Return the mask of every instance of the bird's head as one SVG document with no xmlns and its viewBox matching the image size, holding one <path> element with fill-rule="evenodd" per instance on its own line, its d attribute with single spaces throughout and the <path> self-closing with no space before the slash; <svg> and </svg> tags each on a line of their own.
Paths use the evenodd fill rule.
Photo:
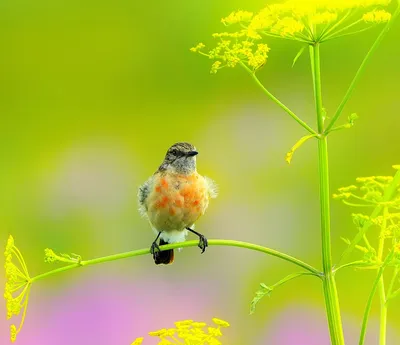
<svg viewBox="0 0 400 345">
<path fill-rule="evenodd" d="M 159 170 L 168 170 L 175 173 L 188 175 L 196 171 L 196 156 L 198 153 L 193 145 L 189 143 L 184 142 L 180 142 L 173 145 L 169 148 L 167 152 L 163 162 Z"/>
</svg>

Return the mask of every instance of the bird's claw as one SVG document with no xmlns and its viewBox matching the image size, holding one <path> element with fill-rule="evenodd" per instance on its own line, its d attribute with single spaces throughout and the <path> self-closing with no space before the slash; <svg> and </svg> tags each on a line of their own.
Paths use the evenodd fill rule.
<svg viewBox="0 0 400 345">
<path fill-rule="evenodd" d="M 199 242 L 198 247 L 202 250 L 201 253 L 201 254 L 205 252 L 205 251 L 208 246 L 208 242 L 207 238 L 203 235 L 200 235 L 199 238 Z"/>
<path fill-rule="evenodd" d="M 161 251 L 159 245 L 155 242 L 157 241 L 154 241 L 151 246 L 150 248 L 150 252 L 153 256 L 153 258 L 155 254 Z"/>
</svg>

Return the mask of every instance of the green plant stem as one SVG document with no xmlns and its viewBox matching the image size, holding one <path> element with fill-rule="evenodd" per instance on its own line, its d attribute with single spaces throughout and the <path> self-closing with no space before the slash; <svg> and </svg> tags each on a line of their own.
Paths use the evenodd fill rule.
<svg viewBox="0 0 400 345">
<path fill-rule="evenodd" d="M 382 273 L 379 278 L 378 289 L 379 296 L 380 302 L 380 328 L 379 345 L 386 345 L 387 311 L 386 298 L 385 291 L 384 278 Z M 377 257 L 378 261 L 382 262 L 385 239 L 385 236 L 387 224 L 388 209 L 386 205 L 383 209 L 383 219 L 380 232 Z"/>
<path fill-rule="evenodd" d="M 271 290 L 284 284 L 287 282 L 288 282 L 301 276 L 310 275 L 314 275 L 313 273 L 307 272 L 299 272 L 297 273 L 293 273 L 288 275 L 274 284 L 270 286 Z"/>
<path fill-rule="evenodd" d="M 230 240 L 214 239 L 216 240 L 208 240 L 208 246 L 224 246 L 239 247 L 261 252 L 285 260 L 302 268 L 316 276 L 321 277 L 322 273 L 310 265 L 294 257 L 266 247 L 245 242 Z M 150 248 L 146 248 L 117 254 L 84 261 L 84 260 L 70 265 L 59 268 L 53 270 L 36 276 L 30 279 L 30 283 L 58 273 L 64 272 L 75 268 L 108 262 L 126 258 L 150 254 Z M 160 246 L 160 250 L 165 250 L 177 248 L 191 247 L 198 246 L 198 241 L 185 241 L 187 242 L 177 243 Z"/>
<path fill-rule="evenodd" d="M 389 299 L 393 298 L 393 288 L 397 277 L 400 271 L 400 266 L 396 266 L 394 270 L 392 278 L 388 288 L 387 295 L 386 304 L 387 304 Z"/>
<path fill-rule="evenodd" d="M 395 298 L 399 295 L 400 295 L 400 288 L 397 289 L 397 290 L 391 293 L 391 294 L 387 299 L 387 304 L 388 302 L 388 301 Z"/>
<path fill-rule="evenodd" d="M 318 142 L 318 156 L 320 183 L 320 202 L 321 224 L 322 252 L 322 258 L 324 278 L 323 285 L 326 309 L 331 341 L 332 345 L 343 345 L 344 341 L 338 296 L 335 279 L 332 267 L 330 228 L 330 201 L 328 156 L 327 137 L 323 135 L 324 129 L 324 113 L 322 104 L 321 77 L 319 42 L 310 46 L 310 56 L 313 81 L 314 95 L 317 118 L 318 130 L 320 134 Z"/>
<path fill-rule="evenodd" d="M 364 313 L 362 324 L 359 341 L 359 345 L 363 345 L 364 344 L 367 327 L 368 320 L 370 311 L 372 306 L 372 302 L 380 281 L 380 279 L 387 264 L 389 263 L 393 256 L 393 251 L 389 253 L 384 262 L 380 268 L 376 277 L 374 283 L 367 301 L 367 304 Z"/>
<path fill-rule="evenodd" d="M 400 2 L 388 23 L 387 21 L 385 26 L 380 33 L 364 58 L 353 79 L 347 91 L 330 122 L 326 128 L 325 133 L 329 132 L 336 122 L 340 116 L 346 104 L 350 98 L 357 82 L 364 71 L 366 66 L 372 55 L 378 47 L 382 40 L 393 24 L 400 12 Z"/>
<path fill-rule="evenodd" d="M 317 132 L 310 127 L 293 112 L 279 100 L 271 93 L 270 93 L 260 81 L 257 77 L 254 71 L 253 71 L 249 68 L 242 62 L 240 62 L 241 66 L 249 73 L 252 78 L 256 83 L 271 100 L 273 101 L 282 109 L 288 114 L 298 123 L 310 133 L 316 135 L 317 135 Z"/>
<path fill-rule="evenodd" d="M 396 190 L 400 183 L 400 170 L 398 170 L 394 176 L 392 181 L 389 186 L 385 189 L 383 197 L 383 201 L 377 206 L 375 208 L 371 213 L 370 218 L 376 218 L 382 211 L 384 206 L 382 205 L 391 200 Z M 373 223 L 370 221 L 365 221 L 365 223 L 344 252 L 341 257 L 337 264 L 338 266 L 341 262 L 345 261 L 352 252 L 356 246 L 363 238 L 367 231 Z"/>
<path fill-rule="evenodd" d="M 371 263 L 368 263 L 362 260 L 357 260 L 359 261 L 356 261 L 344 264 L 334 268 L 333 272 L 336 274 L 339 271 L 344 268 L 352 267 L 359 268 L 372 268 L 376 269 L 377 267 L 377 265 L 371 265 Z"/>
</svg>

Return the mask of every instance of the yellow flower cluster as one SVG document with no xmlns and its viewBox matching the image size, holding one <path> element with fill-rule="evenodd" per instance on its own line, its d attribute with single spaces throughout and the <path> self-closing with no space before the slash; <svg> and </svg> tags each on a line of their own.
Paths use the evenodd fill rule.
<svg viewBox="0 0 400 345">
<path fill-rule="evenodd" d="M 400 207 L 400 196 L 389 201 L 384 202 L 384 193 L 394 178 L 390 176 L 371 176 L 369 177 L 360 177 L 355 180 L 359 183 L 359 186 L 353 185 L 339 188 L 337 194 L 333 194 L 333 198 L 338 199 L 351 206 L 376 206 L 383 203 L 387 206 L 394 207 Z M 355 194 L 358 190 L 361 195 Z"/>
<path fill-rule="evenodd" d="M 389 21 L 391 19 L 391 15 L 389 12 L 382 10 L 373 10 L 375 11 L 371 11 L 363 15 L 363 20 L 368 23 L 380 23 Z"/>
<path fill-rule="evenodd" d="M 212 320 L 217 327 L 213 326 L 208 327 L 205 331 L 207 324 L 203 322 L 195 322 L 192 320 L 187 320 L 175 322 L 175 328 L 163 329 L 157 331 L 149 332 L 149 335 L 155 337 L 159 337 L 160 341 L 157 345 L 174 345 L 179 344 L 202 345 L 206 344 L 213 345 L 220 345 L 222 344 L 218 338 L 222 336 L 221 328 L 228 327 L 230 326 L 228 322 L 214 317 Z M 143 338 L 138 338 L 130 345 L 139 345 L 143 343 Z"/>
<path fill-rule="evenodd" d="M 356 184 L 344 187 L 338 189 L 338 193 L 333 195 L 334 198 L 341 200 L 344 204 L 367 210 L 366 214 L 362 213 L 352 213 L 353 222 L 359 232 L 367 226 L 371 226 L 375 228 L 379 231 L 379 240 L 380 244 L 378 249 L 374 248 L 365 233 L 363 236 L 364 245 L 356 244 L 355 248 L 363 253 L 364 261 L 369 263 L 378 265 L 382 262 L 383 248 L 383 244 L 386 239 L 390 239 L 390 246 L 396 255 L 397 259 L 392 264 L 400 266 L 400 189 L 400 185 L 392 186 L 395 181 L 392 176 L 370 176 L 356 178 Z M 371 213 L 371 209 L 377 209 L 378 206 L 381 210 L 379 214 Z M 351 241 L 347 239 L 343 239 L 345 243 L 350 245 Z M 393 167 L 397 170 L 397 165 Z M 388 194 L 389 190 L 393 191 Z M 373 234 L 373 231 L 368 232 Z"/>
<path fill-rule="evenodd" d="M 18 329 L 13 323 L 10 327 L 10 338 L 12 342 L 14 342 L 23 325 L 26 313 L 29 296 L 31 281 L 26 264 L 22 255 L 18 248 L 15 245 L 13 237 L 10 235 L 7 242 L 6 248 L 4 253 L 5 257 L 5 264 L 6 280 L 4 296 L 6 301 L 7 319 L 9 319 L 15 315 L 19 315 L 21 311 L 23 311 L 22 318 Z M 18 265 L 13 263 L 13 259 L 17 259 Z"/>
<path fill-rule="evenodd" d="M 252 12 L 244 11 L 235 11 L 237 12 L 232 12 L 229 16 L 221 19 L 221 22 L 226 25 L 230 25 L 242 22 L 248 22 L 252 19 L 253 15 L 253 13 Z"/>
<path fill-rule="evenodd" d="M 363 23 L 376 24 L 390 20 L 390 13 L 379 8 L 389 5 L 390 0 L 370 0 L 366 1 L 354 0 L 310 0 L 306 1 L 290 0 L 282 4 L 270 5 L 261 10 L 258 14 L 254 15 L 248 26 L 248 31 L 253 35 L 254 32 L 258 32 L 264 35 L 269 36 L 283 37 L 310 43 L 323 41 L 346 34 L 357 33 L 361 28 L 356 26 Z M 366 8 L 373 8 L 372 11 L 365 13 Z"/>
<path fill-rule="evenodd" d="M 226 26 L 239 28 L 235 31 L 214 33 L 213 37 L 219 40 L 216 47 L 208 51 L 204 49 L 205 45 L 201 43 L 190 49 L 191 51 L 206 56 L 214 61 L 210 73 L 215 73 L 223 67 L 236 67 L 239 63 L 255 71 L 266 63 L 269 47 L 264 43 L 256 44 L 264 37 L 270 37 L 281 38 L 298 41 L 309 44 L 320 43 L 331 39 L 364 31 L 376 25 L 390 20 L 391 14 L 383 8 L 389 5 L 391 0 L 289 0 L 283 3 L 268 5 L 257 13 L 240 10 L 231 13 L 220 21 Z"/>
<path fill-rule="evenodd" d="M 211 73 L 215 74 L 220 69 L 226 67 L 234 68 L 238 63 L 244 63 L 254 70 L 256 70 L 263 66 L 267 62 L 268 53 L 270 49 L 267 44 L 260 43 L 256 44 L 249 40 L 245 40 L 239 41 L 237 38 L 240 33 L 235 33 L 236 37 L 227 33 L 220 33 L 222 34 L 217 34 L 220 39 L 220 41 L 215 48 L 207 52 L 203 52 L 204 45 L 200 44 L 190 50 L 199 53 L 208 57 L 213 60 L 217 60 L 212 64 Z M 236 39 L 228 40 L 223 38 L 227 37 L 231 38 L 233 37 Z"/>
</svg>

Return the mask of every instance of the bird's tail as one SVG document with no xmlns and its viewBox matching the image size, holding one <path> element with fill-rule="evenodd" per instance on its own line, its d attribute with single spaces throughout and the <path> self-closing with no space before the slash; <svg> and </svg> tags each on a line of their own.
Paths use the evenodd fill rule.
<svg viewBox="0 0 400 345">
<path fill-rule="evenodd" d="M 153 256 L 155 264 L 157 265 L 162 264 L 169 264 L 173 263 L 174 259 L 174 250 L 172 249 L 168 249 L 170 250 L 159 251 L 155 253 L 154 254 Z M 168 244 L 168 242 L 164 241 L 161 237 L 160 239 L 160 245 Z"/>
</svg>

